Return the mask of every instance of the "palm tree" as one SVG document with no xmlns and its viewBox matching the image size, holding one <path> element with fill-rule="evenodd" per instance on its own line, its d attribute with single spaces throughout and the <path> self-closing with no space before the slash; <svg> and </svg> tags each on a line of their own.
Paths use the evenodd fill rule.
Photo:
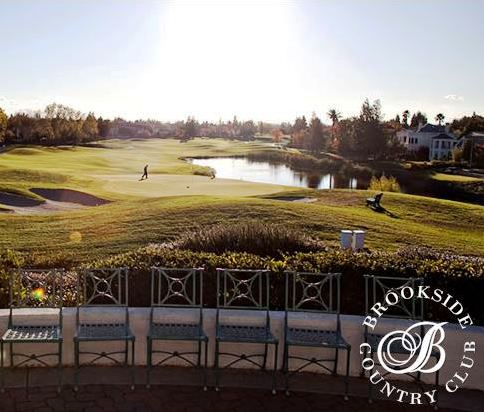
<svg viewBox="0 0 484 412">
<path fill-rule="evenodd" d="M 332 139 L 334 142 L 335 135 L 334 137 L 334 132 L 335 126 L 338 122 L 341 117 L 341 113 L 339 112 L 335 109 L 330 109 L 327 113 L 328 118 L 332 121 L 332 130 L 331 128 L 332 135 Z"/>
<path fill-rule="evenodd" d="M 443 121 L 444 121 L 445 117 L 442 113 L 438 113 L 435 118 L 435 119 L 438 123 L 440 127 L 441 126 Z"/>
<path fill-rule="evenodd" d="M 333 124 L 333 126 L 337 123 L 341 116 L 341 113 L 339 112 L 335 109 L 330 109 L 327 113 L 327 115 L 332 122 Z"/>
<path fill-rule="evenodd" d="M 402 114 L 402 119 L 404 127 L 408 128 L 408 118 L 410 113 L 409 110 L 405 110 Z"/>
</svg>

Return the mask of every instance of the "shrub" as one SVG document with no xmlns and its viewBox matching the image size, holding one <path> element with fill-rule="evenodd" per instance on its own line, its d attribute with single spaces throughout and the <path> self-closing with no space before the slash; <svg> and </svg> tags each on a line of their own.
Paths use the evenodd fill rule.
<svg viewBox="0 0 484 412">
<path fill-rule="evenodd" d="M 371 178 L 370 184 L 368 188 L 370 190 L 384 192 L 401 192 L 400 186 L 396 178 L 392 176 L 388 178 L 384 175 L 379 178 L 375 177 L 375 176 Z"/>
<path fill-rule="evenodd" d="M 276 258 L 240 252 L 226 252 L 220 254 L 168 248 L 162 245 L 150 245 L 140 249 L 88 263 L 90 267 L 127 267 L 131 269 L 130 284 L 130 306 L 150 306 L 150 266 L 179 267 L 201 267 L 205 268 L 204 285 L 204 305 L 208 307 L 216 307 L 216 268 L 265 269 L 272 271 L 271 292 L 271 309 L 280 310 L 284 308 L 284 278 L 281 272 L 288 270 L 316 272 L 342 272 L 341 306 L 342 314 L 363 314 L 365 310 L 364 305 L 364 274 L 406 277 L 424 277 L 426 285 L 436 288 L 440 288 L 452 295 L 464 305 L 476 324 L 484 325 L 484 313 L 481 306 L 484 293 L 484 258 L 458 255 L 448 252 L 440 252 L 430 249 L 407 247 L 395 252 L 377 252 L 373 251 L 355 252 L 338 249 L 326 249 L 320 252 L 298 252 Z M 447 311 L 438 304 L 428 304 L 426 308 L 426 317 L 433 320 L 450 321 Z M 3 258 L 0 263 L 18 265 L 18 262 Z M 73 296 L 69 296 L 68 302 L 74 302 Z M 0 302 L 5 306 L 5 299 Z M 3 274 L 6 266 L 2 266 Z"/>
<path fill-rule="evenodd" d="M 199 176 L 214 177 L 215 175 L 215 171 L 213 168 L 205 167 L 202 169 L 197 169 L 193 170 L 193 175 Z"/>
<path fill-rule="evenodd" d="M 463 149 L 461 148 L 457 148 L 457 147 L 453 149 L 452 153 L 453 161 L 456 163 L 461 163 L 463 159 Z"/>
<path fill-rule="evenodd" d="M 9 306 L 9 279 L 13 271 L 22 267 L 34 267 L 38 269 L 61 268 L 64 266 L 69 267 L 70 262 L 65 260 L 61 261 L 56 260 L 42 261 L 38 261 L 36 256 L 29 256 L 28 260 L 16 252 L 9 250 L 0 253 L 0 308 Z M 63 301 L 65 306 L 74 306 L 76 303 L 76 295 L 77 275 L 77 271 L 66 271 L 63 286 Z"/>
<path fill-rule="evenodd" d="M 217 267 L 251 269 L 269 269 L 272 273 L 271 307 L 280 310 L 284 308 L 284 279 L 281 273 L 285 270 L 292 270 L 314 272 L 342 272 L 341 313 L 352 314 L 364 314 L 364 274 L 407 277 L 423 277 L 426 284 L 434 288 L 438 287 L 451 294 L 464 304 L 476 323 L 484 325 L 484 314 L 481 307 L 481 298 L 484 294 L 484 258 L 463 256 L 426 249 L 409 247 L 395 252 L 355 252 L 337 249 L 327 249 L 322 252 L 294 253 L 278 259 L 245 253 L 228 252 L 220 254 L 184 250 L 168 249 L 160 245 L 151 245 L 137 250 L 92 263 L 97 267 L 114 266 L 129 266 L 133 272 L 131 288 L 132 306 L 149 306 L 149 268 L 154 265 L 169 267 L 204 267 L 206 272 L 204 280 L 204 304 L 213 308 L 216 304 L 215 290 L 216 286 L 215 272 Z M 448 321 L 448 313 L 438 304 L 428 306 L 426 310 L 428 319 Z"/>
<path fill-rule="evenodd" d="M 369 167 L 359 165 L 346 160 L 328 156 L 328 157 L 317 158 L 311 155 L 297 152 L 279 151 L 272 151 L 268 152 L 258 152 L 248 153 L 247 159 L 255 161 L 265 161 L 275 163 L 281 163 L 287 165 L 296 170 L 310 172 L 331 173 L 345 175 L 352 175 L 366 178 L 370 178 L 372 171 Z"/>
<path fill-rule="evenodd" d="M 284 253 L 288 253 L 318 251 L 324 248 L 323 243 L 302 233 L 283 226 L 265 224 L 257 221 L 248 223 L 229 225 L 222 224 L 200 229 L 196 231 L 183 234 L 176 240 L 164 245 L 166 248 L 183 249 L 202 252 L 221 253 L 229 251 L 234 252 L 245 252 L 261 256 L 279 257 Z"/>
<path fill-rule="evenodd" d="M 315 171 L 315 170 L 322 171 L 337 171 L 343 165 L 343 161 L 341 160 L 325 158 L 317 158 L 311 155 L 296 152 L 278 151 L 272 151 L 268 152 L 259 152 L 249 153 L 247 157 L 249 160 L 258 161 L 266 161 L 276 163 L 281 163 L 286 164 L 296 169 L 300 170 Z"/>
<path fill-rule="evenodd" d="M 23 265 L 23 261 L 20 255 L 12 250 L 8 250 L 0 252 L 0 308 L 8 306 L 9 298 L 9 278 L 11 274 L 11 271 L 17 269 Z"/>
</svg>

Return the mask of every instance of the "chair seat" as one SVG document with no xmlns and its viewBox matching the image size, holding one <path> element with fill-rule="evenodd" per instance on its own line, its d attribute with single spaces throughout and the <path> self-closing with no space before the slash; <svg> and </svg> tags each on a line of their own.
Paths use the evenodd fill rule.
<svg viewBox="0 0 484 412">
<path fill-rule="evenodd" d="M 3 341 L 14 342 L 37 342 L 54 341 L 58 341 L 62 340 L 61 332 L 59 326 L 55 325 L 45 325 L 43 326 L 13 326 L 6 331 L 2 338 Z"/>
<path fill-rule="evenodd" d="M 367 343 L 369 343 L 371 347 L 373 352 L 376 352 L 378 346 L 384 335 L 374 334 L 367 334 Z M 404 355 L 411 353 L 407 349 L 402 346 L 401 341 L 397 340 L 392 343 L 391 352 L 395 354 L 406 354 Z M 431 351 L 431 356 L 438 357 L 439 353 L 435 351 Z"/>
<path fill-rule="evenodd" d="M 350 346 L 344 339 L 339 332 L 328 330 L 309 329 L 297 328 L 288 328 L 286 336 L 286 343 L 290 345 L 303 346 L 325 346 L 335 348 L 346 348 Z"/>
<path fill-rule="evenodd" d="M 207 340 L 207 337 L 203 330 L 199 324 L 174 324 L 156 323 L 152 323 L 150 330 L 149 338 L 155 340 Z"/>
<path fill-rule="evenodd" d="M 75 337 L 76 340 L 88 341 L 105 340 L 134 340 L 134 337 L 127 325 L 122 323 L 117 324 L 79 324 L 78 331 Z"/>
<path fill-rule="evenodd" d="M 251 326 L 229 325 L 219 325 L 217 332 L 217 340 L 221 341 L 236 342 L 269 343 L 274 343 L 278 341 L 271 333 L 269 329 L 264 326 Z"/>
</svg>

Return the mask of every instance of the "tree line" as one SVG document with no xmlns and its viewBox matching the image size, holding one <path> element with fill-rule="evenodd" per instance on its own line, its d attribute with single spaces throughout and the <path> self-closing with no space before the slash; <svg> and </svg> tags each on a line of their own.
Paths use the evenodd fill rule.
<svg viewBox="0 0 484 412">
<path fill-rule="evenodd" d="M 185 120 L 171 123 L 152 120 L 142 120 L 130 121 L 119 118 L 112 120 L 97 117 L 92 113 L 84 114 L 79 111 L 64 105 L 54 103 L 49 105 L 42 111 L 34 113 L 18 113 L 8 116 L 0 107 L 0 144 L 77 145 L 104 138 L 117 137 L 123 138 L 174 137 L 184 140 L 200 137 L 220 137 L 249 140 L 258 135 L 271 135 L 274 142 L 281 142 L 283 138 L 289 139 L 292 146 L 316 153 L 325 151 L 356 159 L 361 158 L 388 159 L 402 157 L 406 151 L 398 142 L 395 137 L 397 131 L 403 128 L 415 128 L 428 122 L 427 114 L 417 111 L 411 115 L 409 109 L 389 120 L 383 120 L 380 100 L 371 102 L 367 99 L 362 103 L 359 115 L 344 118 L 337 109 L 330 109 L 326 114 L 330 124 L 325 124 L 315 113 L 309 120 L 304 116 L 297 117 L 293 123 L 285 122 L 277 124 L 247 120 L 240 121 L 235 115 L 232 120 L 215 122 L 199 122 L 195 117 L 189 117 Z M 484 131 L 484 117 L 475 114 L 454 120 L 448 127 L 458 136 L 478 131 Z M 440 126 L 445 121 L 445 115 L 439 112 L 434 119 Z"/>
<path fill-rule="evenodd" d="M 331 122 L 330 126 L 323 124 L 320 118 L 313 114 L 309 123 L 304 116 L 296 118 L 291 130 L 292 145 L 299 148 L 303 148 L 315 152 L 328 151 L 350 157 L 373 157 L 377 158 L 393 156 L 397 153 L 397 143 L 394 137 L 396 129 L 392 123 L 384 122 L 381 113 L 381 105 L 379 99 L 371 103 L 367 98 L 362 105 L 359 115 L 347 118 L 342 118 L 341 113 L 335 109 L 331 109 L 326 113 Z"/>
<path fill-rule="evenodd" d="M 79 111 L 64 105 L 54 103 L 47 106 L 44 110 L 33 113 L 18 113 L 8 116 L 0 107 L 0 144 L 28 144 L 51 145 L 77 145 L 91 141 L 111 137 L 124 138 L 173 137 L 185 140 L 197 137 L 223 137 L 250 140 L 257 134 L 269 133 L 279 126 L 264 122 L 256 123 L 252 120 L 240 121 L 235 117 L 229 121 L 220 121 L 216 123 L 198 121 L 193 117 L 189 117 L 185 120 L 172 123 L 149 120 L 142 120 L 130 121 L 119 118 L 111 120 L 95 116 L 93 112 L 85 115 Z"/>
<path fill-rule="evenodd" d="M 0 143 L 4 143 L 8 144 L 15 143 L 27 144 L 58 145 L 64 144 L 77 145 L 89 141 L 108 136 L 110 121 L 102 119 L 101 117 L 96 118 L 92 112 L 84 116 L 81 112 L 64 105 L 54 103 L 49 105 L 41 112 L 37 112 L 33 114 L 23 113 L 14 114 L 8 117 L 0 107 Z"/>
<path fill-rule="evenodd" d="M 419 110 L 411 115 L 409 110 L 404 110 L 401 116 L 397 114 L 394 119 L 384 120 L 382 114 L 380 101 L 376 99 L 373 103 L 366 99 L 362 104 L 359 115 L 346 118 L 343 118 L 340 112 L 334 108 L 325 113 L 332 124 L 326 125 L 314 114 L 309 122 L 305 116 L 297 117 L 292 125 L 281 129 L 282 133 L 290 134 L 292 146 L 317 153 L 322 151 L 326 151 L 339 154 L 345 157 L 356 158 L 394 159 L 407 156 L 406 149 L 396 140 L 396 133 L 402 129 L 415 129 L 428 123 L 427 115 Z M 451 124 L 447 124 L 449 130 L 459 137 L 466 135 L 472 132 L 484 131 L 484 117 L 475 113 L 471 116 L 465 116 L 459 119 L 455 119 Z M 437 124 L 442 127 L 446 116 L 439 112 L 434 119 Z M 281 135 L 274 133 L 274 140 L 279 141 Z M 465 149 L 463 157 L 465 161 L 468 149 Z"/>
</svg>

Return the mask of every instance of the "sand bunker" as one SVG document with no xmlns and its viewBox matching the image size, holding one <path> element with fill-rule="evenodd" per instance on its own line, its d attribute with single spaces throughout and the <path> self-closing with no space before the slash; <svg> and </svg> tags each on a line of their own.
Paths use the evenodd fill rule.
<svg viewBox="0 0 484 412">
<path fill-rule="evenodd" d="M 29 207 L 41 205 L 42 201 L 17 194 L 12 193 L 8 192 L 0 192 L 0 203 L 7 206 L 22 207 Z"/>
<path fill-rule="evenodd" d="M 276 197 L 270 198 L 268 199 L 275 200 L 286 201 L 300 203 L 312 203 L 317 201 L 318 200 L 317 198 L 307 197 L 292 197 L 286 196 L 288 197 L 282 196 L 278 197 Z"/>
<path fill-rule="evenodd" d="M 80 209 L 85 208 L 85 206 L 79 204 L 66 202 L 59 202 L 48 200 L 36 206 L 28 207 L 11 207 L 11 211 L 16 214 L 27 215 L 48 213 L 55 212 L 59 212 L 72 211 Z"/>
<path fill-rule="evenodd" d="M 45 199 L 44 201 L 13 193 L 7 192 L 0 192 L 0 205 L 5 205 L 5 208 L 0 207 L 0 212 L 6 213 L 27 214 L 34 214 L 64 211 L 75 210 L 89 206 L 99 206 L 110 202 L 89 194 L 69 189 L 50 189 L 34 188 L 29 190 Z"/>
<path fill-rule="evenodd" d="M 31 188 L 30 191 L 42 197 L 51 201 L 58 202 L 65 202 L 77 204 L 85 206 L 97 206 L 105 204 L 110 203 L 108 200 L 102 199 L 92 195 L 78 191 L 69 189 L 57 189 L 35 188 Z"/>
</svg>

